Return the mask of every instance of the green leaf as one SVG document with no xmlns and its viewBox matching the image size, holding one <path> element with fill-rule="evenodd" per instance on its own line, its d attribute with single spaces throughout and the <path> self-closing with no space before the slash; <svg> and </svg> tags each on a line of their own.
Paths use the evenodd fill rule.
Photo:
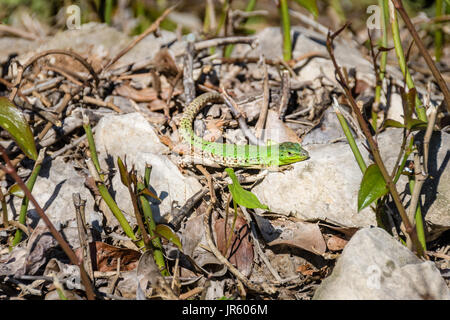
<svg viewBox="0 0 450 320">
<path fill-rule="evenodd" d="M 20 198 L 23 198 L 25 196 L 24 193 L 24 192 L 17 183 L 13 185 L 9 188 L 9 194 L 12 195 L 16 196 Z"/>
<path fill-rule="evenodd" d="M 315 18 L 317 18 L 319 13 L 317 5 L 316 0 L 295 0 L 297 3 L 306 9 L 311 13 L 313 14 Z"/>
<path fill-rule="evenodd" d="M 120 157 L 118 157 L 117 162 L 119 169 L 121 180 L 122 184 L 128 187 L 129 183 L 128 175 L 126 166 L 125 166 Z"/>
<path fill-rule="evenodd" d="M 260 203 L 257 197 L 252 193 L 242 188 L 232 168 L 226 168 L 225 170 L 230 177 L 234 183 L 228 185 L 230 191 L 232 195 L 233 200 L 238 204 L 250 209 L 259 208 L 268 210 L 269 208 L 265 205 Z"/>
<path fill-rule="evenodd" d="M 390 127 L 403 128 L 405 127 L 405 125 L 395 120 L 389 119 L 385 121 L 383 127 L 386 128 Z"/>
<path fill-rule="evenodd" d="M 174 244 L 182 251 L 182 247 L 181 242 L 177 235 L 171 230 L 171 228 L 166 225 L 160 224 L 158 225 L 156 225 L 155 232 L 157 234 L 162 237 L 166 238 L 166 239 Z"/>
<path fill-rule="evenodd" d="M 383 177 L 379 168 L 376 164 L 371 164 L 366 170 L 362 179 L 362 180 L 358 195 L 358 212 L 368 206 L 374 201 L 388 193 L 388 189 L 385 182 Z"/>
<path fill-rule="evenodd" d="M 36 160 L 38 156 L 32 132 L 21 111 L 8 99 L 4 97 L 0 97 L 0 126 L 9 132 L 20 148 L 30 159 Z"/>
<path fill-rule="evenodd" d="M 423 121 L 419 119 L 411 119 L 407 124 L 408 129 L 413 130 L 417 130 L 426 129 L 427 127 L 427 122 Z"/>
</svg>

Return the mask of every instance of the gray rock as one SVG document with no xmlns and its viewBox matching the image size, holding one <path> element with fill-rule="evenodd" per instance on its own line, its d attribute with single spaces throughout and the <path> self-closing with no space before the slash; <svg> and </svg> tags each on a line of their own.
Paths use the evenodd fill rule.
<svg viewBox="0 0 450 320">
<path fill-rule="evenodd" d="M 387 113 L 387 119 L 390 119 L 403 123 L 404 120 L 403 115 L 403 111 L 402 98 L 400 94 L 394 93 L 393 93 L 391 97 L 389 107 Z"/>
<path fill-rule="evenodd" d="M 100 55 L 102 51 L 112 56 L 118 53 L 121 49 L 127 45 L 129 41 L 129 37 L 117 30 L 104 24 L 101 24 L 92 22 L 81 25 L 81 29 L 59 31 L 56 35 L 35 41 L 39 44 L 36 49 L 37 52 L 53 49 L 72 49 L 78 53 L 83 54 L 93 51 Z M 35 52 L 31 51 L 19 58 L 22 63 L 35 54 Z"/>
<path fill-rule="evenodd" d="M 115 157 L 119 155 L 123 158 L 126 154 L 127 157 L 141 153 L 150 153 L 159 154 L 166 153 L 170 150 L 161 143 L 154 129 L 141 114 L 135 112 L 122 115 L 108 115 L 103 117 L 96 126 L 95 139 L 96 146 L 99 153 L 109 154 Z"/>
<path fill-rule="evenodd" d="M 87 200 L 85 212 L 88 218 L 94 210 L 94 200 L 88 189 L 84 185 L 85 178 L 80 175 L 74 168 L 73 164 L 64 162 L 60 157 L 43 165 L 32 192 L 33 195 L 57 229 L 62 226 L 72 226 L 76 227 L 76 222 L 75 209 L 72 198 L 73 193 L 80 193 L 81 198 Z M 34 228 L 40 218 L 31 201 L 27 215 L 32 220 L 29 225 Z M 14 206 L 17 213 L 19 212 L 22 199 L 16 197 L 14 200 Z"/>
<path fill-rule="evenodd" d="M 335 57 L 339 65 L 348 69 L 357 68 L 356 77 L 372 85 L 375 85 L 375 77 L 372 64 L 369 60 L 362 56 L 358 44 L 343 37 L 338 37 L 334 42 Z M 279 27 L 272 27 L 264 29 L 256 35 L 258 39 L 260 46 L 255 50 L 247 45 L 237 45 L 233 55 L 238 56 L 246 55 L 254 57 L 259 57 L 260 53 L 263 53 L 267 59 L 282 59 L 282 33 Z M 292 52 L 292 57 L 295 59 L 313 51 L 322 53 L 328 58 L 326 43 L 326 35 L 314 31 L 301 26 L 291 26 Z M 319 57 L 300 61 L 293 69 L 298 72 L 297 78 L 303 81 L 314 80 L 321 75 L 325 75 L 328 80 L 332 81 L 335 85 L 339 86 L 335 79 L 335 71 L 330 59 Z M 391 66 L 387 66 L 387 73 L 402 84 L 403 76 L 399 69 Z M 426 88 L 417 85 L 418 92 L 422 94 L 426 94 Z"/>
<path fill-rule="evenodd" d="M 348 226 L 362 226 L 375 224 L 375 216 L 368 208 L 357 214 L 357 196 L 362 174 L 347 144 L 342 143 L 327 145 L 311 145 L 306 148 L 311 158 L 306 161 L 293 164 L 293 169 L 282 172 L 270 172 L 265 179 L 252 190 L 261 202 L 269 206 L 271 212 L 288 215 L 292 215 L 306 220 L 327 219 Z"/>
<path fill-rule="evenodd" d="M 20 55 L 33 50 L 38 46 L 38 42 L 19 38 L 9 37 L 2 35 L 0 38 L 0 64 L 6 62 L 9 56 L 13 54 Z"/>
<path fill-rule="evenodd" d="M 98 57 L 103 58 L 107 56 L 111 58 L 116 55 L 133 40 L 125 34 L 105 24 L 90 22 L 91 23 L 82 24 L 80 29 L 66 30 L 59 32 L 55 35 L 34 41 L 19 41 L 16 39 L 0 40 L 0 43 L 4 43 L 7 48 L 16 47 L 15 43 L 18 44 L 17 49 L 13 50 L 9 49 L 0 49 L 0 61 L 3 61 L 8 54 L 15 52 L 22 54 L 18 59 L 22 64 L 37 52 L 53 49 L 70 49 L 82 55 L 90 54 L 94 53 Z M 183 41 L 172 43 L 176 38 L 175 33 L 164 30 L 160 30 L 160 37 L 157 37 L 153 34 L 149 35 L 136 45 L 115 64 L 114 69 L 127 64 L 139 62 L 153 58 L 163 45 L 171 44 L 169 48 L 176 55 L 181 54 L 184 50 L 185 46 Z M 9 44 L 14 40 L 14 45 Z"/>
<path fill-rule="evenodd" d="M 287 215 L 291 214 L 300 218 L 309 220 L 326 219 L 337 222 L 346 226 L 362 227 L 376 224 L 374 214 L 369 207 L 357 213 L 357 196 L 360 185 L 362 174 L 347 143 L 337 143 L 329 145 L 310 145 L 306 147 L 310 154 L 310 159 L 294 164 L 292 170 L 281 172 L 270 172 L 264 181 L 251 190 L 257 195 L 261 202 L 267 205 L 274 212 Z M 431 233 L 440 233 L 450 228 L 450 170 L 448 165 L 450 154 L 450 135 L 445 133 L 435 133 L 431 141 L 430 158 L 430 174 L 434 178 L 428 180 L 423 189 L 423 212 Z M 402 130 L 396 129 L 389 129 L 381 134 L 378 138 L 378 144 L 381 150 L 381 154 L 389 172 L 391 172 L 398 154 L 402 139 Z M 409 188 L 406 187 L 407 179 L 403 177 L 398 181 L 397 190 L 409 194 Z M 369 165 L 368 154 L 359 142 L 359 148 Z M 277 190 L 276 195 L 272 190 Z"/>
<path fill-rule="evenodd" d="M 316 291 L 313 299 L 320 300 L 361 300 L 372 299 L 381 300 L 388 299 L 392 300 L 401 299 L 413 300 L 450 299 L 450 291 L 433 262 L 420 260 L 413 253 L 383 230 L 379 228 L 366 228 L 357 232 L 348 243 L 344 249 L 331 275 L 323 281 Z"/>
<path fill-rule="evenodd" d="M 370 83 L 374 82 L 375 78 L 370 61 L 363 58 L 356 44 L 341 37 L 335 40 L 335 52 L 338 63 L 343 67 L 352 68 L 358 68 L 358 77 L 362 78 Z M 298 26 L 293 26 L 291 29 L 291 35 L 293 43 L 292 50 L 292 57 L 295 59 L 313 51 L 322 53 L 328 57 L 326 45 L 326 36 L 320 33 Z M 262 51 L 266 58 L 275 59 L 282 59 L 282 34 L 279 27 L 266 28 L 257 34 Z M 301 69 L 298 77 L 303 81 L 314 80 L 323 73 L 330 79 L 335 80 L 334 68 L 330 59 L 316 57 L 306 63 L 303 60 L 298 67 Z M 255 52 L 254 55 L 259 54 Z"/>
<path fill-rule="evenodd" d="M 117 166 L 117 156 L 125 160 L 129 169 L 134 164 L 139 174 L 143 176 L 146 164 L 152 164 L 151 183 L 152 190 L 161 199 L 161 203 L 156 202 L 152 203 L 153 214 L 157 220 L 171 211 L 173 201 L 182 205 L 193 195 L 201 189 L 200 183 L 194 177 L 184 177 L 175 165 L 164 154 L 168 153 L 169 149 L 159 141 L 154 129 L 140 113 L 130 113 L 130 114 L 105 116 L 98 124 L 95 134 L 95 140 L 102 167 L 106 169 L 113 159 L 115 169 Z M 134 221 L 133 209 L 128 190 L 120 181 L 120 175 L 117 171 L 112 180 L 113 195 L 120 208 L 126 212 L 130 221 Z M 109 158 L 108 163 L 104 161 Z"/>
<path fill-rule="evenodd" d="M 342 128 L 336 115 L 332 108 L 328 108 L 324 113 L 323 117 L 319 125 L 305 136 L 302 141 L 303 145 L 332 143 L 340 139 L 345 139 L 345 136 L 342 130 Z"/>
</svg>

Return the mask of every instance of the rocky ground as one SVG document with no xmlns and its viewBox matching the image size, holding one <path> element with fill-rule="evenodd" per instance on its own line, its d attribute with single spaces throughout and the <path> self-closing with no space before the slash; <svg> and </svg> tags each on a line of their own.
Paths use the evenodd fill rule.
<svg viewBox="0 0 450 320">
<path fill-rule="evenodd" d="M 102 71 L 102 67 L 131 42 L 128 36 L 103 24 L 88 23 L 79 30 L 69 30 L 35 41 L 5 37 L 0 38 L 0 64 L 3 68 L 0 96 L 8 96 L 17 75 L 9 58 L 13 53 L 22 65 L 41 52 L 58 49 L 79 53 L 100 77 L 97 87 L 90 73 L 69 55 L 50 54 L 40 59 L 24 73 L 20 93 L 14 101 L 24 110 L 36 136 L 42 132 L 47 123 L 54 123 L 38 140 L 40 147 L 47 147 L 47 156 L 32 193 L 59 232 L 77 253 L 81 246 L 73 197 L 77 193 L 84 199 L 89 238 L 95 255 L 94 278 L 98 296 L 110 299 L 167 298 L 159 289 L 152 265 L 139 247 L 124 234 L 116 219 L 100 196 L 85 160 L 91 156 L 83 128 L 83 116 L 87 116 L 94 131 L 95 143 L 109 191 L 131 225 L 136 227 L 133 205 L 126 186 L 122 184 L 117 162 L 118 156 L 142 176 L 146 165 L 151 165 L 151 190 L 159 199 L 150 201 L 156 223 L 170 223 L 188 200 L 196 199 L 180 226 L 172 227 L 182 243 L 182 251 L 171 242 L 163 241 L 166 262 L 171 275 L 165 278 L 179 299 L 261 298 L 281 299 L 450 299 L 450 238 L 450 134 L 448 128 L 435 131 L 430 142 L 430 176 L 422 190 L 422 206 L 428 241 L 426 258 L 420 259 L 390 234 L 377 226 L 376 216 L 370 206 L 357 213 L 357 198 L 362 176 L 332 107 L 332 95 L 337 96 L 350 123 L 366 163 L 371 161 L 365 140 L 343 97 L 327 52 L 325 34 L 302 27 L 293 27 L 293 62 L 286 67 L 281 61 L 281 33 L 279 28 L 267 28 L 235 46 L 231 60 L 224 60 L 219 53 L 211 54 L 209 42 L 197 40 L 191 53 L 187 48 L 192 38 L 165 31 L 147 36 L 109 68 Z M 181 165 L 180 154 L 185 150 L 177 130 L 188 93 L 189 79 L 194 81 L 196 93 L 223 88 L 234 98 L 252 131 L 260 115 L 264 99 L 264 81 L 268 83 L 270 101 L 265 126 L 265 139 L 299 142 L 308 150 L 311 159 L 296 163 L 288 170 L 280 172 L 249 170 L 235 170 L 243 186 L 252 191 L 269 210 L 240 208 L 232 241 L 238 248 L 225 256 L 247 280 L 237 279 L 230 269 L 211 249 L 204 218 L 213 202 L 211 227 L 215 244 L 221 250 L 225 250 L 228 233 L 224 235 L 224 219 L 231 226 L 232 216 L 227 185 L 232 182 L 221 169 Z M 58 298 L 54 276 L 64 285 L 69 299 L 82 299 L 85 295 L 77 268 L 70 263 L 30 203 L 25 229 L 28 234 L 20 244 L 9 250 L 9 241 L 16 229 L 14 225 L 0 227 L 0 299 Z M 363 103 L 373 97 L 375 78 L 372 64 L 355 41 L 343 35 L 334 42 L 337 62 L 348 70 L 355 98 Z M 197 134 L 212 140 L 223 138 L 232 143 L 241 143 L 243 134 L 236 119 L 226 105 L 213 105 L 196 118 L 195 127 Z M 388 66 L 390 96 L 379 115 L 385 118 L 402 121 L 403 110 L 400 92 L 403 74 L 394 66 Z M 377 143 L 389 172 L 394 168 L 402 142 L 403 129 L 389 128 L 377 134 Z M 17 220 L 22 198 L 8 195 L 8 220 Z M 407 176 L 402 176 L 397 184 L 403 203 L 408 204 L 411 198 Z M 430 75 L 414 74 L 417 79 L 417 91 L 426 95 Z M 30 175 L 33 162 L 25 159 L 17 170 L 24 180 Z M 280 120 L 280 101 L 287 90 L 289 101 L 284 121 Z M 19 156 L 19 150 L 7 140 L 1 142 L 13 158 Z M 395 226 L 400 224 L 393 203 L 387 203 Z M 432 101 L 443 101 L 438 89 L 432 88 Z M 5 190 L 14 183 L 8 178 L 1 181 Z M 191 79 L 187 75 L 189 64 L 193 70 Z M 250 288 L 245 281 L 257 284 L 257 288 Z"/>
</svg>

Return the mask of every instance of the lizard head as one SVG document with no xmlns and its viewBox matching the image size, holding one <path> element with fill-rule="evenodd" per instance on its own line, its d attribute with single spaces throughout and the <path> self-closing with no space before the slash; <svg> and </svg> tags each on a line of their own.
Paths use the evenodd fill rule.
<svg viewBox="0 0 450 320">
<path fill-rule="evenodd" d="M 302 148 L 300 144 L 291 142 L 285 142 L 280 144 L 279 145 L 278 156 L 279 161 L 279 165 L 285 165 L 305 160 L 309 158 L 309 155 L 307 151 Z"/>
</svg>

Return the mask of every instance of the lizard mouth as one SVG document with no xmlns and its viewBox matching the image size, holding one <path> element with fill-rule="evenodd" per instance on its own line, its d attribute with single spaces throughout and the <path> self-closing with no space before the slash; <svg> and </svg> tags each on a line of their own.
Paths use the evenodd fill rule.
<svg viewBox="0 0 450 320">
<path fill-rule="evenodd" d="M 306 151 L 296 155 L 290 156 L 281 160 L 281 165 L 290 164 L 297 162 L 303 161 L 309 159 L 309 155 Z"/>
</svg>

